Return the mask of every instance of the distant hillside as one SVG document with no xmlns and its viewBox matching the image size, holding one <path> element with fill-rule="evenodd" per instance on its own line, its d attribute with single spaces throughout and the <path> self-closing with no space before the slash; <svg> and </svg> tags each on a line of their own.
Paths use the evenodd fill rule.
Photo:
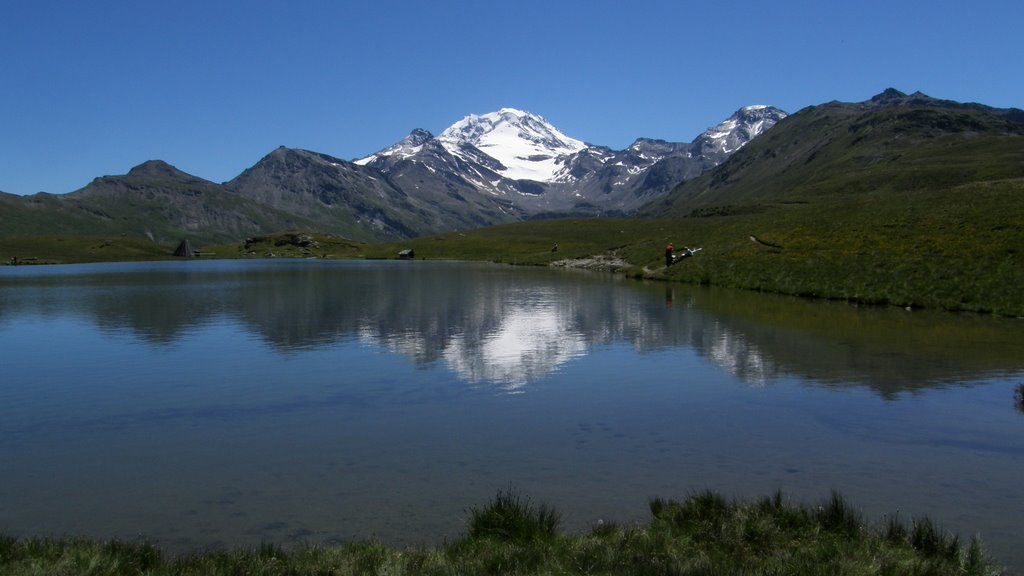
<svg viewBox="0 0 1024 576">
<path fill-rule="evenodd" d="M 864 103 L 831 103 L 809 107 L 784 119 L 763 136 L 752 141 L 713 171 L 683 183 L 669 194 L 640 211 L 645 216 L 684 216 L 764 209 L 773 204 L 810 202 L 825 196 L 878 192 L 948 189 L 966 183 L 1024 178 L 1024 110 L 1000 109 L 936 99 L 917 93 L 907 95 L 891 88 Z"/>
<path fill-rule="evenodd" d="M 100 177 L 76 192 L 60 195 L 41 193 L 25 197 L 6 195 L 0 202 L 3 236 L 64 235 L 93 235 L 102 234 L 144 237 L 161 244 L 172 244 L 187 236 L 202 243 L 232 241 L 266 230 L 280 230 L 311 227 L 315 221 L 245 200 L 225 190 L 221 186 L 185 173 L 161 161 L 149 161 L 134 168 L 125 175 Z"/>
</svg>

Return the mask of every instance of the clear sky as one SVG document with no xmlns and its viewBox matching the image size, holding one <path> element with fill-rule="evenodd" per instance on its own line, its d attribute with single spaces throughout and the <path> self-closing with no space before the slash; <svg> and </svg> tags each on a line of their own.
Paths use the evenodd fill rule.
<svg viewBox="0 0 1024 576">
<path fill-rule="evenodd" d="M 826 101 L 863 101 L 887 88 L 1001 107 L 1024 107 L 1024 0 L 753 1 L 707 0 L 437 0 L 287 1 L 4 0 L 0 13 L 0 191 L 20 194 L 72 192 L 101 175 L 120 174 L 149 159 L 162 159 L 194 175 L 217 182 L 229 180 L 280 145 L 313 150 L 346 159 L 362 157 L 398 141 L 416 127 L 438 133 L 467 114 L 514 107 L 542 115 L 568 136 L 621 150 L 639 136 L 686 142 L 746 104 L 770 104 L 791 112 Z"/>
</svg>

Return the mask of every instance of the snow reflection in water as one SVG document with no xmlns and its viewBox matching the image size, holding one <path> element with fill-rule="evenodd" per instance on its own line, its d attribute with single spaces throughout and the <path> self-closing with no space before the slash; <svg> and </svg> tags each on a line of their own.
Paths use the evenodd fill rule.
<svg viewBox="0 0 1024 576">
<path fill-rule="evenodd" d="M 510 391 L 518 390 L 527 384 L 548 375 L 570 360 L 583 355 L 589 346 L 583 334 L 572 328 L 572 309 L 559 306 L 554 294 L 540 294 L 507 311 L 494 328 L 490 330 L 479 340 L 464 332 L 457 335 L 443 355 L 445 360 L 459 376 L 471 383 L 494 383 Z"/>
<path fill-rule="evenodd" d="M 737 496 L 781 490 L 811 500 L 838 488 L 869 513 L 926 513 L 969 536 L 979 530 L 995 556 L 1024 567 L 1014 542 L 1024 528 L 1014 511 L 1024 459 L 1011 389 L 1024 375 L 1024 337 L 1017 321 L 855 307 L 733 292 L 627 282 L 605 276 L 527 268 L 416 262 L 190 262 L 0 270 L 0 456 L 5 475 L 0 487 L 0 529 L 19 534 L 147 535 L 174 549 L 279 541 L 329 541 L 374 536 L 396 543 L 439 541 L 463 530 L 462 511 L 512 484 L 564 511 L 571 527 L 584 527 L 597 516 L 625 521 L 643 516 L 645 498 L 712 487 Z"/>
</svg>

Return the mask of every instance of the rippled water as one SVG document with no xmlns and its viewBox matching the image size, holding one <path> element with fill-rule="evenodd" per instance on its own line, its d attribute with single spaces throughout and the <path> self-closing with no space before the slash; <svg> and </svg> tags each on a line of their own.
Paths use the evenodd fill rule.
<svg viewBox="0 0 1024 576">
<path fill-rule="evenodd" d="M 1024 473 L 1024 417 L 1013 405 L 1013 388 L 1024 380 L 1024 332 L 1021 321 L 869 308 L 659 284 L 646 285 L 604 275 L 486 265 L 418 262 L 210 261 L 0 268 L 0 531 L 12 534 L 142 537 L 176 551 L 271 541 L 337 542 L 374 536 L 393 544 L 436 543 L 463 532 L 466 510 L 509 486 L 563 511 L 569 528 L 581 529 L 600 519 L 643 520 L 650 496 L 677 497 L 709 487 L 735 497 L 758 496 L 780 489 L 794 499 L 817 502 L 836 488 L 873 519 L 898 510 L 904 519 L 925 513 L 966 537 L 979 532 L 998 560 L 1024 570 L 1024 559 L 1016 546 L 1023 527 L 1019 490 Z"/>
</svg>

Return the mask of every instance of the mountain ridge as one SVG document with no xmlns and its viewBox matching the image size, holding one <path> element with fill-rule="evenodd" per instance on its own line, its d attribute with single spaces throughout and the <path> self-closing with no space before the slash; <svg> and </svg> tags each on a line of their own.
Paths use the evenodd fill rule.
<svg viewBox="0 0 1024 576">
<path fill-rule="evenodd" d="M 504 127 L 501 138 L 519 137 L 511 121 L 528 118 L 523 146 L 538 145 L 537 153 L 513 155 L 513 161 L 542 162 L 557 168 L 549 181 L 508 178 L 507 154 L 495 159 L 485 133 L 465 124 L 466 142 L 448 136 L 447 143 L 425 129 L 414 129 L 398 143 L 354 162 L 312 151 L 279 147 L 228 182 L 217 184 L 180 171 L 162 160 L 146 161 L 120 176 L 102 176 L 80 190 L 62 195 L 0 196 L 3 217 L 2 236 L 56 231 L 143 234 L 167 242 L 187 234 L 201 243 L 276 231 L 286 226 L 315 229 L 361 241 L 378 241 L 469 229 L 536 218 L 567 216 L 682 215 L 730 206 L 798 200 L 801 195 L 869 186 L 914 187 L 913 174 L 880 171 L 886 162 L 898 165 L 919 146 L 923 149 L 952 134 L 1018 134 L 1024 111 L 934 99 L 923 94 L 888 89 L 870 99 L 854 103 L 828 102 L 788 115 L 769 106 L 746 106 L 686 143 L 639 137 L 623 151 L 581 142 L 541 125 L 543 117 L 507 107 L 487 122 Z M 971 168 L 948 166 L 944 170 L 968 173 Z"/>
<path fill-rule="evenodd" d="M 469 197 L 452 181 L 438 188 L 435 181 L 426 182 L 427 175 L 402 166 L 399 159 L 392 174 L 385 175 L 375 168 L 357 164 L 316 152 L 279 147 L 237 177 L 224 184 L 225 189 L 250 200 L 290 212 L 300 213 L 319 222 L 329 230 L 336 230 L 342 225 L 348 238 L 365 241 L 416 236 L 439 230 L 452 230 L 511 220 L 502 216 L 502 211 L 497 203 Z"/>
<path fill-rule="evenodd" d="M 353 162 L 379 169 L 387 175 L 398 162 L 420 163 L 432 171 L 447 171 L 459 174 L 463 181 L 485 196 L 506 199 L 514 209 L 525 217 L 624 215 L 634 211 L 651 198 L 659 196 L 684 179 L 694 177 L 713 167 L 787 115 L 771 105 L 745 106 L 720 123 L 706 130 L 689 143 L 676 143 L 641 137 L 623 151 L 590 144 L 567 136 L 539 115 L 513 108 L 504 108 L 488 114 L 469 114 L 434 137 L 429 131 L 416 129 L 400 142 Z"/>
<path fill-rule="evenodd" d="M 100 176 L 76 191 L 59 195 L 43 193 L 6 199 L 1 230 L 3 236 L 22 236 L 62 234 L 79 235 L 105 234 L 146 238 L 157 243 L 173 244 L 186 235 L 209 242 L 235 241 L 248 235 L 270 229 L 304 228 L 314 225 L 313 221 L 269 207 L 248 202 L 225 190 L 222 186 L 184 172 L 163 161 L 151 160 L 133 167 L 126 175 Z"/>
<path fill-rule="evenodd" d="M 681 183 L 668 194 L 640 211 L 640 216 L 676 216 L 710 210 L 715 213 L 741 206 L 768 205 L 779 202 L 801 202 L 818 194 L 849 194 L 888 190 L 897 192 L 972 181 L 979 176 L 980 165 L 986 173 L 1012 178 L 1024 176 L 1024 166 L 1011 152 L 1024 141 L 1024 111 L 1015 108 L 1001 109 L 974 103 L 963 103 L 933 98 L 918 92 L 907 94 L 891 88 L 863 102 L 847 103 L 833 101 L 805 108 L 789 116 L 784 123 L 734 154 L 715 171 Z M 953 160 L 937 165 L 929 163 L 928 157 L 948 157 L 950 148 L 958 151 Z M 995 161 L 993 154 L 1010 154 L 1003 162 Z M 1006 149 L 1001 138 L 1010 137 Z"/>
</svg>

